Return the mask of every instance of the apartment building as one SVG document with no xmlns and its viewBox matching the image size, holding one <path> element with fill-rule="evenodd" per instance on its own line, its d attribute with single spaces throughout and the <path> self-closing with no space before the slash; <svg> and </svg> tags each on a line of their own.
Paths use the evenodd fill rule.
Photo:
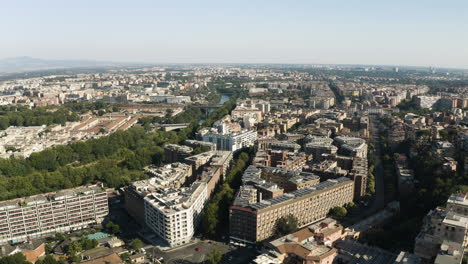
<svg viewBox="0 0 468 264">
<path fill-rule="evenodd" d="M 167 190 L 162 190 L 159 192 L 153 192 L 144 198 L 145 204 L 145 222 L 149 228 L 162 238 L 172 247 L 179 246 L 188 243 L 194 234 L 196 226 L 199 222 L 202 210 L 208 200 L 207 183 L 196 182 L 189 187 L 177 190 L 173 189 Z"/>
<path fill-rule="evenodd" d="M 427 261 L 431 261 L 437 256 L 445 253 L 440 253 L 441 246 L 445 243 L 456 243 L 463 249 L 468 246 L 468 201 L 466 193 L 457 193 L 451 195 L 447 201 L 447 205 L 446 208 L 439 207 L 429 212 L 424 219 L 422 228 L 415 241 L 414 253 Z"/>
<path fill-rule="evenodd" d="M 263 120 L 263 116 L 262 111 L 254 107 L 237 106 L 236 108 L 231 111 L 231 115 L 232 119 L 237 120 L 242 120 L 247 117 L 248 118 L 252 118 L 254 119 L 256 123 L 260 122 Z"/>
<path fill-rule="evenodd" d="M 239 206 L 235 201 L 233 206 L 230 207 L 230 239 L 244 243 L 252 243 L 266 239 L 270 237 L 274 234 L 277 220 L 291 214 L 297 218 L 301 227 L 314 222 L 326 217 L 330 209 L 337 206 L 341 206 L 353 200 L 354 186 L 354 182 L 347 178 L 343 177 L 337 179 L 324 181 L 318 184 L 287 193 L 281 196 L 266 200 L 264 200 L 245 206 Z M 249 177 L 252 177 L 252 173 L 250 173 Z"/>
<path fill-rule="evenodd" d="M 364 139 L 353 137 L 338 136 L 334 138 L 335 143 L 339 146 L 338 152 L 339 154 L 352 157 L 366 158 L 367 156 L 367 144 L 366 144 Z"/>
<path fill-rule="evenodd" d="M 225 176 L 232 159 L 232 152 L 226 151 L 213 151 L 186 158 L 186 160 L 193 161 L 193 164 L 189 164 L 175 163 L 164 166 L 159 169 L 152 169 L 157 173 L 153 173 L 154 177 L 146 180 L 134 182 L 129 186 L 125 188 L 125 206 L 128 213 L 142 225 L 149 228 L 168 243 L 170 247 L 180 246 L 189 242 L 194 234 L 200 219 L 201 212 L 208 201 L 210 196 L 220 179 Z M 200 175 L 196 174 L 196 181 L 189 185 L 185 181 L 191 173 L 194 165 L 197 171 L 199 165 L 203 170 Z"/>
<path fill-rule="evenodd" d="M 266 144 L 269 149 L 273 150 L 286 151 L 293 152 L 297 152 L 300 150 L 301 146 L 298 144 L 293 142 L 285 141 L 274 141 L 272 142 L 267 142 Z"/>
<path fill-rule="evenodd" d="M 243 148 L 254 146 L 255 142 L 257 139 L 257 132 L 254 130 L 246 130 L 235 133 L 224 134 L 220 133 L 209 133 L 202 136 L 202 140 L 206 142 L 211 142 L 216 144 L 218 150 L 225 150 L 235 152 Z"/>
<path fill-rule="evenodd" d="M 263 115 L 264 115 L 270 112 L 271 108 L 270 103 L 269 101 L 260 100 L 250 99 L 246 99 L 248 100 L 243 100 L 238 102 L 238 105 L 242 107 L 248 108 L 252 108 L 260 110 Z"/>
<path fill-rule="evenodd" d="M 216 144 L 210 142 L 206 142 L 197 140 L 186 140 L 185 139 L 184 144 L 190 147 L 195 148 L 200 147 L 200 148 L 204 147 L 209 148 L 210 151 L 215 151 L 216 149 Z"/>
<path fill-rule="evenodd" d="M 195 175 L 202 173 L 204 166 L 208 164 L 213 167 L 218 167 L 222 169 L 222 176 L 224 177 L 231 162 L 233 157 L 232 152 L 228 151 L 210 151 L 202 153 L 185 158 L 184 162 L 192 166 L 192 170 Z"/>
<path fill-rule="evenodd" d="M 316 141 L 310 142 L 305 145 L 305 152 L 308 154 L 312 154 L 312 155 L 314 162 L 317 162 L 323 160 L 322 155 L 325 154 L 336 154 L 338 150 L 337 146 L 332 145 L 332 139 L 328 140 L 330 141 Z"/>
<path fill-rule="evenodd" d="M 455 194 L 452 194 L 447 201 L 447 209 L 456 213 L 464 216 L 468 216 L 468 199 L 467 194 L 463 193 L 459 193 Z"/>
<path fill-rule="evenodd" d="M 190 156 L 193 150 L 191 147 L 187 146 L 183 146 L 175 144 L 167 144 L 164 146 L 165 162 L 169 163 L 176 162 L 182 162 L 185 158 Z"/>
<path fill-rule="evenodd" d="M 108 203 L 107 192 L 98 185 L 64 190 L 57 192 L 18 199 L 0 202 L 0 244 L 23 241 L 55 234 L 57 232 L 67 232 L 82 229 L 92 225 L 101 223 L 108 214 Z"/>
</svg>

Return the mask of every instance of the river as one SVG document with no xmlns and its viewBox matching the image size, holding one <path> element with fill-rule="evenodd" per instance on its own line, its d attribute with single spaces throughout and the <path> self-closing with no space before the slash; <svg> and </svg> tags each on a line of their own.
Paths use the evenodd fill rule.
<svg viewBox="0 0 468 264">
<path fill-rule="evenodd" d="M 230 96 L 225 94 L 221 94 L 221 96 L 219 104 L 223 104 L 229 100 Z"/>
<path fill-rule="evenodd" d="M 228 101 L 230 98 L 231 97 L 227 94 L 221 94 L 221 95 L 220 99 L 219 104 L 221 104 L 221 105 Z M 215 110 L 213 109 L 208 109 L 207 112 L 208 110 L 208 115 L 212 113 Z M 200 125 L 204 123 L 205 119 L 201 119 L 199 122 Z"/>
</svg>

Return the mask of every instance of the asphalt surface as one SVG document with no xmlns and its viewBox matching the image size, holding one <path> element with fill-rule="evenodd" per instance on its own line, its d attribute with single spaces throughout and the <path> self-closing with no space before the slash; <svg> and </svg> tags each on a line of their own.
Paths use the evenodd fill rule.
<svg viewBox="0 0 468 264">
<path fill-rule="evenodd" d="M 220 242 L 209 240 L 204 240 L 189 244 L 185 246 L 165 251 L 160 250 L 156 247 L 150 246 L 145 247 L 146 253 L 157 258 L 163 258 L 162 264 L 196 264 L 207 263 L 207 256 L 215 247 L 222 252 L 223 256 L 221 263 L 227 263 L 238 264 L 249 263 L 257 254 L 255 249 L 251 248 L 240 248 Z"/>
<path fill-rule="evenodd" d="M 374 173 L 375 179 L 375 196 L 371 203 L 369 207 L 369 212 L 375 213 L 385 207 L 384 184 L 383 169 L 381 157 L 380 139 L 379 130 L 378 126 L 379 122 L 376 118 L 371 116 L 370 119 L 370 131 L 375 147 L 375 155 L 377 160 Z"/>
</svg>

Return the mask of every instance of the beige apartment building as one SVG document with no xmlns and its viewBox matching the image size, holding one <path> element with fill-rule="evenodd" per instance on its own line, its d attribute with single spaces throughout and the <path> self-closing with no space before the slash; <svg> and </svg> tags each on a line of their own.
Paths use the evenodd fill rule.
<svg viewBox="0 0 468 264">
<path fill-rule="evenodd" d="M 0 244 L 23 241 L 55 234 L 57 232 L 67 232 L 84 228 L 94 224 L 100 224 L 109 213 L 108 204 L 107 192 L 97 185 L 93 186 L 63 190 L 59 192 L 0 202 Z"/>
<path fill-rule="evenodd" d="M 296 217 L 299 222 L 299 226 L 304 226 L 317 221 L 326 217 L 330 209 L 337 206 L 341 206 L 352 201 L 354 192 L 354 182 L 347 178 L 341 177 L 333 180 L 328 180 L 312 186 L 294 191 L 272 199 L 262 201 L 244 206 L 231 206 L 230 211 L 230 238 L 234 241 L 239 241 L 243 243 L 251 243 L 269 238 L 274 234 L 277 220 L 290 214 Z"/>
</svg>

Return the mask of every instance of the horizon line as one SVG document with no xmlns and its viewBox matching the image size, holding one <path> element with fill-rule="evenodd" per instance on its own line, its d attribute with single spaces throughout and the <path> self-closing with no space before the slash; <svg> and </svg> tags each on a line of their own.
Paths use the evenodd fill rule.
<svg viewBox="0 0 468 264">
<path fill-rule="evenodd" d="M 355 63 L 313 63 L 309 62 L 305 63 L 297 62 L 140 62 L 104 60 L 94 59 L 54 59 L 37 57 L 27 56 L 16 56 L 14 57 L 10 57 L 0 58 L 0 61 L 4 60 L 22 58 L 39 59 L 37 60 L 53 61 L 86 62 L 103 63 L 126 64 L 129 66 L 128 64 L 152 65 L 156 66 L 169 65 L 208 65 L 212 64 L 217 65 L 284 65 L 325 66 L 358 66 L 381 67 L 424 68 L 429 68 L 453 70 L 468 70 L 468 66 L 463 66 L 459 67 L 455 66 L 445 66 L 423 65 L 388 64 L 377 64 Z M 84 67 L 75 66 L 73 67 L 56 67 L 55 69 L 89 68 L 94 66 L 82 66 Z M 108 66 L 95 66 L 98 67 L 110 67 Z"/>
</svg>

